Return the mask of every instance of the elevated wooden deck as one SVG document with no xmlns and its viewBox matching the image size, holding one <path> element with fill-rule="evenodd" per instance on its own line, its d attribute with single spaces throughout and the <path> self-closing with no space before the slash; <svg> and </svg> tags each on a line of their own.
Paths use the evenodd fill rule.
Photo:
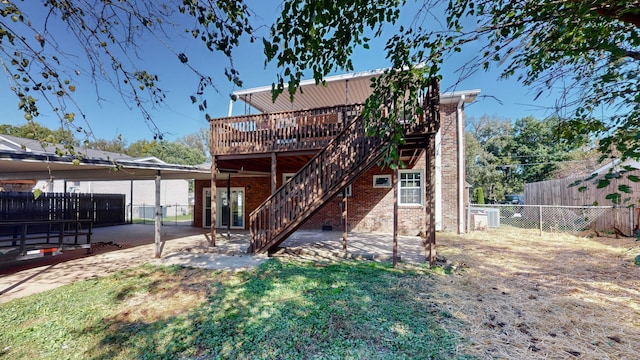
<svg viewBox="0 0 640 360">
<path fill-rule="evenodd" d="M 231 155 L 313 150 L 319 150 L 328 144 L 330 140 L 343 130 L 351 121 L 360 114 L 363 106 L 358 104 L 298 111 L 238 116 L 210 120 L 212 139 L 212 150 L 214 155 Z"/>
</svg>

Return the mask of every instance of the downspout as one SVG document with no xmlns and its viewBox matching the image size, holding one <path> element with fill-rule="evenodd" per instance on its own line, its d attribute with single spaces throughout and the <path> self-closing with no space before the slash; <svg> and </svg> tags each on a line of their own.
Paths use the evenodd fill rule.
<svg viewBox="0 0 640 360">
<path fill-rule="evenodd" d="M 229 104 L 228 113 L 228 117 L 231 117 L 232 115 L 232 113 L 234 101 L 235 100 L 231 99 Z"/>
<path fill-rule="evenodd" d="M 462 120 L 464 103 L 466 98 L 464 94 L 462 94 L 457 105 L 457 111 L 456 118 L 457 116 L 458 150 L 458 221 L 458 234 L 465 234 L 464 217 L 464 186 L 465 180 L 463 175 L 464 173 L 464 132 Z"/>
<path fill-rule="evenodd" d="M 132 224 L 133 224 L 133 190 L 134 192 L 133 185 L 133 179 L 131 179 L 130 182 L 130 194 L 129 198 L 130 202 L 130 219 L 129 223 Z"/>
</svg>

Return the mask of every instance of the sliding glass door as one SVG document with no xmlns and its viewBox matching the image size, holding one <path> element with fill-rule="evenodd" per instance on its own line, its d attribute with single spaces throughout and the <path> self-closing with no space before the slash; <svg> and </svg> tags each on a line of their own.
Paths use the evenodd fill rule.
<svg viewBox="0 0 640 360">
<path fill-rule="evenodd" d="M 244 219 L 245 199 L 244 188 L 231 188 L 230 197 L 226 188 L 218 188 L 216 192 L 216 227 L 221 228 L 226 228 L 230 225 L 231 228 L 244 229 Z M 211 188 L 204 188 L 204 227 L 209 227 L 211 223 Z"/>
</svg>

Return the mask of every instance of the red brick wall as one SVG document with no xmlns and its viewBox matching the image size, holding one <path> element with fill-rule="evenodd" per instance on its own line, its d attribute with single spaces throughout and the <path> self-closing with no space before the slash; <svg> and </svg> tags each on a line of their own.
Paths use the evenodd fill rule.
<svg viewBox="0 0 640 360">
<path fill-rule="evenodd" d="M 456 104 L 441 105 L 441 172 L 442 176 L 441 181 L 442 207 L 442 231 L 457 231 L 458 207 L 458 143 L 456 113 L 457 109 Z M 459 140 L 464 141 L 464 135 Z M 464 174 L 462 176 L 464 180 Z"/>
<path fill-rule="evenodd" d="M 365 179 L 371 176 L 363 175 L 352 183 L 352 196 L 347 197 L 347 222 L 350 230 L 358 230 L 353 227 L 365 219 L 375 207 L 379 203 L 384 200 L 387 195 L 389 189 L 373 189 L 371 181 L 365 184 Z M 337 196 L 332 199 L 317 213 L 308 220 L 302 227 L 305 229 L 321 229 L 325 226 L 331 226 L 333 230 L 339 231 L 342 230 L 341 215 L 342 196 Z M 383 223 L 371 227 L 383 231 Z"/>
<path fill-rule="evenodd" d="M 382 232 L 389 233 L 393 231 L 393 188 L 373 188 L 373 175 L 394 174 L 390 168 L 382 168 L 375 166 L 352 183 L 352 196 L 348 197 L 347 216 L 348 230 L 364 232 Z M 322 229 L 323 225 L 332 226 L 333 230 L 342 231 L 340 205 L 342 198 L 338 196 L 327 203 L 328 204 L 302 226 L 306 229 Z M 415 235 L 424 228 L 425 218 L 425 209 L 422 205 L 415 206 L 400 206 L 398 210 L 398 232 L 403 235 Z M 412 169 L 425 169 L 425 160 L 423 155 Z"/>
<path fill-rule="evenodd" d="M 232 174 L 231 181 L 231 187 L 240 187 L 245 189 L 245 210 L 244 214 L 245 220 L 245 229 L 248 229 L 249 221 L 249 214 L 263 202 L 270 194 L 271 189 L 269 177 L 238 177 L 234 178 Z M 193 227 L 203 227 L 203 188 L 210 188 L 211 182 L 203 180 L 195 182 L 194 191 L 194 218 Z M 227 179 L 215 181 L 218 188 L 227 188 Z"/>
</svg>

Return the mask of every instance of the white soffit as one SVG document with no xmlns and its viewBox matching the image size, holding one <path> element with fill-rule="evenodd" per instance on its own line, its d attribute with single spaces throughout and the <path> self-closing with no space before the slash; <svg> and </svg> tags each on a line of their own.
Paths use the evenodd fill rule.
<svg viewBox="0 0 640 360">
<path fill-rule="evenodd" d="M 440 104 L 450 104 L 454 103 L 457 104 L 462 98 L 464 95 L 464 103 L 472 103 L 476 98 L 481 91 L 480 89 L 475 89 L 471 90 L 466 90 L 450 92 L 442 93 L 440 95 Z"/>
</svg>

